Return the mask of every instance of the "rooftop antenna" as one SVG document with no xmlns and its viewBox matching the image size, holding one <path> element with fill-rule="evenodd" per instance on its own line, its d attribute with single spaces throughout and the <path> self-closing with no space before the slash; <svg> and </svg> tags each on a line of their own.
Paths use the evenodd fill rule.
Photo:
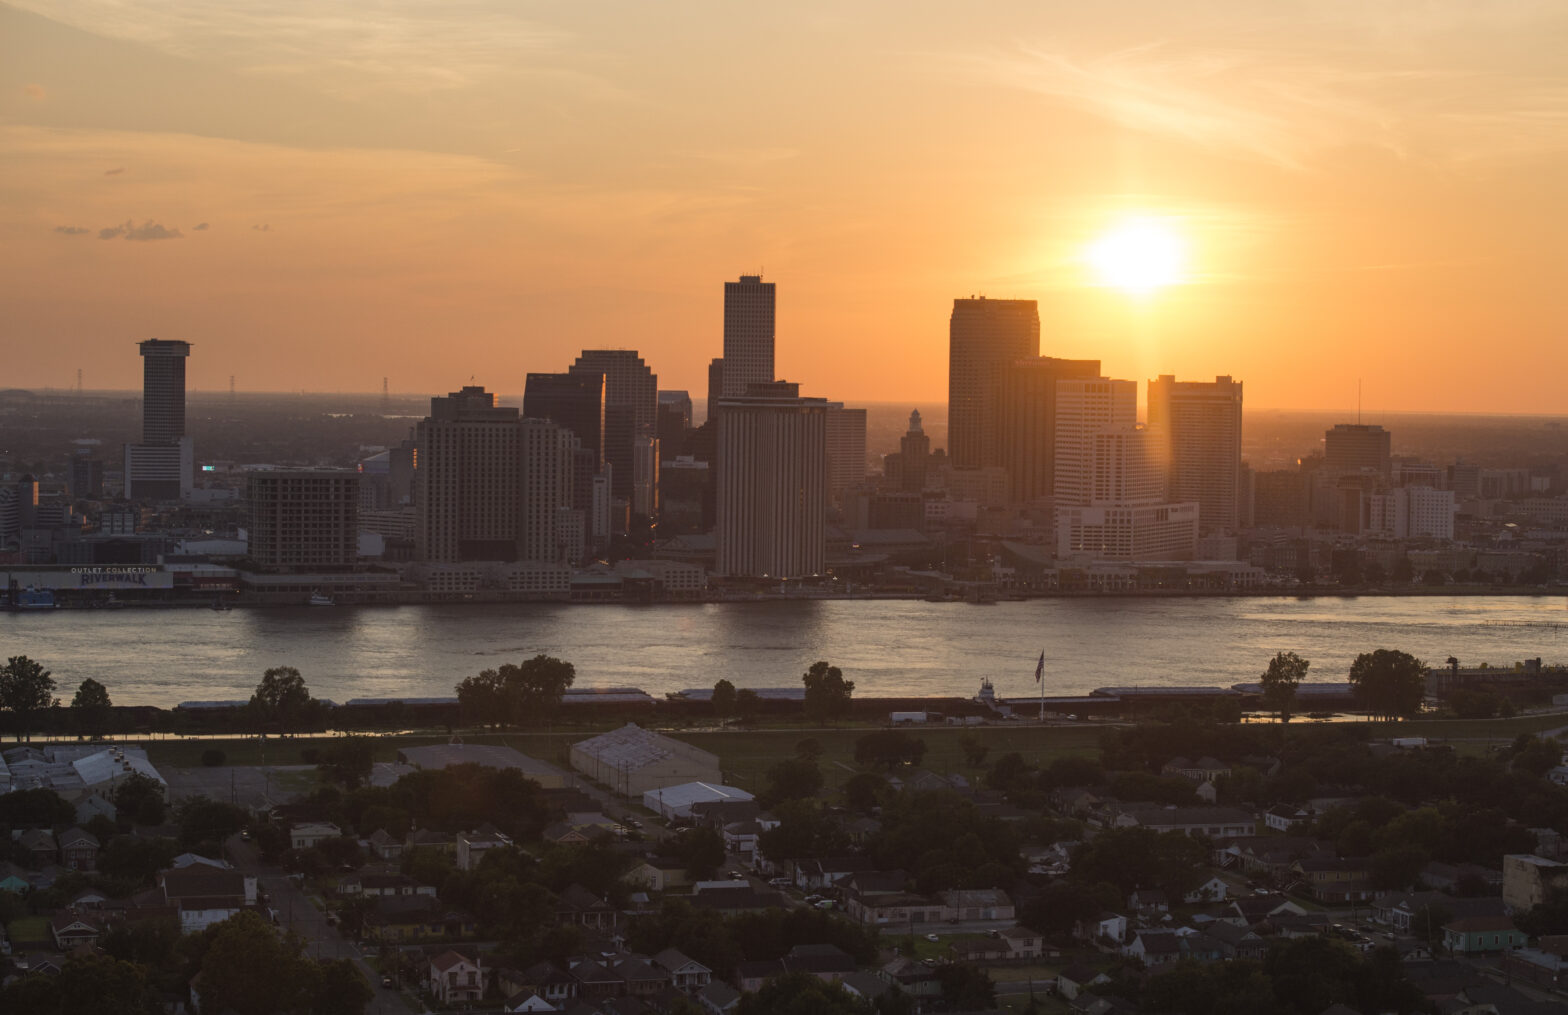
<svg viewBox="0 0 1568 1015">
<path fill-rule="evenodd" d="M 1358 401 L 1357 424 L 1361 426 L 1362 420 L 1362 380 L 1358 378 Z"/>
<path fill-rule="evenodd" d="M 384 376 L 383 380 L 382 397 L 383 405 L 386 405 L 389 401 L 389 397 L 388 378 Z"/>
<path fill-rule="evenodd" d="M 229 393 L 232 400 L 235 395 L 236 386 L 235 385 L 235 375 L 231 374 L 229 378 Z"/>
<path fill-rule="evenodd" d="M 79 397 L 81 396 L 83 388 L 83 370 L 79 366 L 76 371 L 76 391 Z"/>
</svg>

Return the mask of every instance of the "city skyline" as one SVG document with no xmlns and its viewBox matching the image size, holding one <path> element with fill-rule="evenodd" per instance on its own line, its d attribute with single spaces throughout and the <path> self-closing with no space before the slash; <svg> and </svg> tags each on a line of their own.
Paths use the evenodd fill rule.
<svg viewBox="0 0 1568 1015">
<path fill-rule="evenodd" d="M 1568 363 L 1560 336 L 1568 310 L 1554 278 L 1568 239 L 1541 224 L 1561 220 L 1563 73 L 1555 52 L 1568 12 L 1542 3 L 1350 5 L 1216 3 L 1201 13 L 1136 2 L 1108 11 L 1015 8 L 961 23 L 932 10 L 806 8 L 714 18 L 696 6 L 658 14 L 633 7 L 522 13 L 501 5 L 401 6 L 366 21 L 353 7 L 217 9 L 178 3 L 136 16 L 98 0 L 0 5 L 0 146 L 11 167 L 0 211 L 9 386 L 39 388 L 134 389 L 117 345 L 154 336 L 198 344 L 190 389 L 301 390 L 452 391 L 477 375 L 506 392 L 585 347 L 636 347 L 669 387 L 700 392 L 723 326 L 713 295 L 719 281 L 754 274 L 779 285 L 776 374 L 850 402 L 936 403 L 946 386 L 946 308 L 965 295 L 1039 301 L 1043 355 L 1102 359 L 1108 376 L 1244 377 L 1251 408 L 1354 410 L 1359 378 L 1368 412 L 1431 410 L 1534 414 L 1562 411 L 1553 379 Z M 444 349 L 437 377 L 424 364 L 432 340 Z"/>
</svg>

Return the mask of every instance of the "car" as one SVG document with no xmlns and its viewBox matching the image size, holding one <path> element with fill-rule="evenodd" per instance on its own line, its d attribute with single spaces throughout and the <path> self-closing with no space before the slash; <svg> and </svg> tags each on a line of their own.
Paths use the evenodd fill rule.
<svg viewBox="0 0 1568 1015">
<path fill-rule="evenodd" d="M 792 887 L 794 883 L 792 880 L 786 877 L 776 877 L 769 880 L 768 884 L 773 887 L 782 889 Z"/>
<path fill-rule="evenodd" d="M 738 870 L 730 870 L 726 873 L 730 880 L 741 881 L 747 880 L 746 874 Z"/>
<path fill-rule="evenodd" d="M 834 908 L 834 901 L 825 899 L 814 903 L 815 908 L 822 910 L 830 910 Z"/>
<path fill-rule="evenodd" d="M 635 829 L 641 829 L 643 826 L 641 822 L 634 818 L 626 818 L 623 824 Z"/>
<path fill-rule="evenodd" d="M 243 828 L 240 833 L 240 837 L 242 841 L 251 841 L 252 837 L 252 831 L 248 828 Z"/>
<path fill-rule="evenodd" d="M 390 977 L 384 976 L 381 979 L 381 987 L 388 989 L 394 989 L 395 987 L 394 981 Z"/>
<path fill-rule="evenodd" d="M 931 942 L 937 942 L 939 939 L 938 935 L 934 933 L 929 933 L 926 935 L 926 939 Z"/>
</svg>

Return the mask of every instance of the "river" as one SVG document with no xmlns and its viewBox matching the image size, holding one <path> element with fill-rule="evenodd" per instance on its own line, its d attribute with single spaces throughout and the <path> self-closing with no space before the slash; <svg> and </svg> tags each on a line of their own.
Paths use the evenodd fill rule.
<svg viewBox="0 0 1568 1015">
<path fill-rule="evenodd" d="M 821 658 L 840 666 L 862 696 L 969 696 L 990 676 L 1000 697 L 1037 694 L 1034 665 L 1043 650 L 1047 694 L 1077 694 L 1103 686 L 1220 685 L 1255 680 L 1276 651 L 1293 650 L 1313 662 L 1308 681 L 1343 680 L 1356 653 L 1394 647 L 1438 663 L 1454 655 L 1465 665 L 1507 665 L 1529 657 L 1568 663 L 1568 610 L 1563 597 L 1469 596 L 1465 597 L 1173 598 L 1063 598 L 981 605 L 899 600 L 848 600 L 636 606 L 536 604 L 299 607 L 266 609 L 138 609 L 0 614 L 0 657 L 26 654 L 50 668 L 66 701 L 86 676 L 106 684 L 116 704 L 170 706 L 183 700 L 247 698 L 266 668 L 286 664 L 300 670 L 314 694 L 322 698 L 448 696 L 457 681 L 482 669 L 545 652 L 575 664 L 578 686 L 636 686 L 654 695 L 729 679 L 738 687 L 796 686 L 809 664 Z"/>
</svg>

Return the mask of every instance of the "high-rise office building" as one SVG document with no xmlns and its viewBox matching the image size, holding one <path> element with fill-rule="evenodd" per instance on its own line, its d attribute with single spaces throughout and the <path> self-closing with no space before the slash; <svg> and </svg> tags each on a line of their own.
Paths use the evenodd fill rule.
<svg viewBox="0 0 1568 1015">
<path fill-rule="evenodd" d="M 188 497 L 194 483 L 193 443 L 185 432 L 186 404 L 185 394 L 186 360 L 190 353 L 190 343 L 176 340 L 149 339 L 138 343 L 144 369 L 143 412 L 143 439 L 141 443 L 124 445 L 124 495 L 131 500 L 174 500 Z"/>
<path fill-rule="evenodd" d="M 1028 504 L 1052 496 L 1054 488 L 1057 394 L 1057 382 L 1063 380 L 1090 380 L 1099 378 L 1101 365 L 1099 360 L 1073 360 L 1050 357 L 1036 357 L 1011 363 L 1002 372 L 998 434 L 1001 462 L 1008 474 L 1013 503 Z"/>
<path fill-rule="evenodd" d="M 1039 322 L 1037 304 L 1034 300 L 995 300 L 985 299 L 955 299 L 950 321 L 950 362 L 948 424 L 948 455 L 954 469 L 971 469 L 1003 465 L 998 433 L 1000 390 L 1003 372 L 1012 362 L 1039 355 Z"/>
<path fill-rule="evenodd" d="M 1173 375 L 1163 375 L 1148 382 L 1148 421 L 1168 469 L 1170 501 L 1200 504 L 1200 526 L 1204 532 L 1235 531 L 1238 527 L 1238 485 L 1241 469 L 1242 413 L 1243 384 L 1223 375 L 1210 382 L 1178 382 Z"/>
<path fill-rule="evenodd" d="M 900 440 L 900 449 L 896 456 L 898 476 L 890 478 L 892 486 L 901 491 L 918 494 L 925 488 L 931 454 L 930 437 L 924 433 L 920 414 L 917 408 L 911 411 L 908 428 Z"/>
<path fill-rule="evenodd" d="M 657 377 L 635 350 L 584 350 L 568 371 L 575 374 L 601 374 L 604 378 L 604 457 L 611 467 L 611 488 L 614 495 L 630 503 L 633 499 L 634 465 L 639 438 L 656 438 L 658 396 Z"/>
<path fill-rule="evenodd" d="M 708 368 L 707 393 L 705 405 L 705 422 L 712 423 L 716 418 L 718 401 L 724 396 L 723 385 L 724 362 L 722 357 L 717 357 L 711 360 Z"/>
<path fill-rule="evenodd" d="M 582 538 L 565 527 L 566 512 L 572 512 L 573 450 L 581 447 L 567 428 L 548 420 L 521 418 L 517 409 L 496 406 L 494 395 L 481 387 L 469 386 L 447 396 L 432 398 L 430 415 L 416 426 L 417 453 L 415 551 L 419 560 L 437 562 L 484 561 L 562 562 L 573 545 L 581 546 Z"/>
<path fill-rule="evenodd" d="M 359 473 L 341 469 L 281 469 L 253 472 L 247 475 L 247 496 L 249 519 L 247 555 L 262 569 L 309 572 L 353 567 L 358 556 Z"/>
<path fill-rule="evenodd" d="M 1324 469 L 1333 473 L 1345 473 L 1371 471 L 1387 477 L 1391 470 L 1391 434 L 1379 425 L 1339 424 L 1324 433 Z"/>
<path fill-rule="evenodd" d="M 1096 435 L 1107 429 L 1126 429 L 1136 424 L 1136 382 L 1098 378 L 1059 378 L 1056 384 L 1054 443 L 1053 495 L 1058 506 L 1086 506 L 1093 503 Z"/>
<path fill-rule="evenodd" d="M 800 397 L 798 384 L 779 382 L 754 385 L 746 396 L 721 400 L 718 421 L 716 477 L 716 574 L 747 577 L 792 578 L 821 574 L 825 566 L 826 462 L 826 399 Z"/>
<path fill-rule="evenodd" d="M 558 423 L 576 436 L 581 446 L 595 454 L 596 466 L 603 461 L 606 405 L 606 380 L 604 374 L 591 371 L 560 373 L 528 373 L 526 379 L 522 415 L 529 418 L 549 420 Z"/>
<path fill-rule="evenodd" d="M 842 402 L 828 402 L 825 422 L 829 503 L 840 504 L 846 491 L 863 483 L 865 479 L 867 458 L 866 443 L 867 410 L 863 408 L 846 408 Z"/>
<path fill-rule="evenodd" d="M 727 398 L 746 395 L 752 384 L 773 382 L 775 366 L 775 283 L 763 283 L 760 276 L 742 275 L 738 282 L 724 283 L 723 358 L 722 395 Z"/>
</svg>

